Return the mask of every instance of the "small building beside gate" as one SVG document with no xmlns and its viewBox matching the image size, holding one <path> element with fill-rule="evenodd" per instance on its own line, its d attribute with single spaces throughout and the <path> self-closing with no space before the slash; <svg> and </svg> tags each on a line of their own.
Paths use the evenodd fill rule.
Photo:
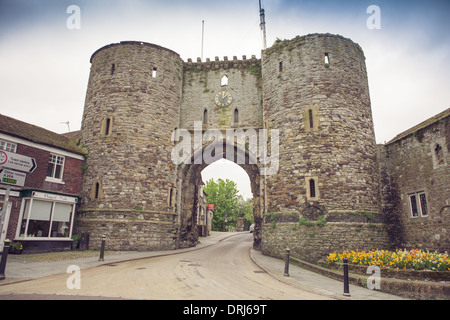
<svg viewBox="0 0 450 320">
<path fill-rule="evenodd" d="M 33 158 L 37 167 L 31 172 L 21 172 L 20 175 L 26 175 L 23 186 L 11 184 L 0 183 L 0 208 L 6 207 L 1 234 L 1 244 L 6 239 L 21 243 L 24 251 L 49 251 L 70 249 L 72 242 L 72 232 L 76 207 L 80 199 L 81 185 L 85 151 L 67 137 L 4 115 L 0 115 L 0 153 L 11 155 L 19 155 Z M 10 199 L 4 201 L 8 192 Z M 3 166 L 0 170 L 9 170 Z"/>
</svg>

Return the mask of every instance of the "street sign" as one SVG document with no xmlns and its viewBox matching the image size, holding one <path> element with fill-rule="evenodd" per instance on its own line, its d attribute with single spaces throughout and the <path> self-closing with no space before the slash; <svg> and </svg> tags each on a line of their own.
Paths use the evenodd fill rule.
<svg viewBox="0 0 450 320">
<path fill-rule="evenodd" d="M 11 170 L 4 168 L 0 168 L 0 182 L 8 185 L 19 186 L 23 187 L 25 184 L 26 174 L 24 173 L 19 172 Z"/>
<path fill-rule="evenodd" d="M 38 167 L 34 158 L 14 153 L 6 151 L 0 150 L 0 167 L 8 168 L 9 169 L 22 171 L 27 173 L 31 173 Z"/>
</svg>

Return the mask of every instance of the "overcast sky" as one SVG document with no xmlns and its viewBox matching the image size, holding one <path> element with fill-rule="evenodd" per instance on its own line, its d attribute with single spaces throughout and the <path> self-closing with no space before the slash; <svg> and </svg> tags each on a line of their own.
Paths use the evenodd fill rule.
<svg viewBox="0 0 450 320">
<path fill-rule="evenodd" d="M 164 0 L 25 0 L 0 0 L 0 113 L 61 133 L 68 131 L 67 120 L 71 131 L 80 129 L 90 65 L 89 60 L 93 52 L 106 44 L 129 40 L 143 41 L 158 44 L 179 53 L 185 61 L 189 58 L 195 59 L 201 55 L 201 20 L 205 21 L 204 57 L 212 59 L 216 56 L 261 56 L 262 40 L 259 25 L 259 11 L 258 0 Z M 374 123 L 377 143 L 388 141 L 399 133 L 444 110 L 449 107 L 450 47 L 450 0 L 407 1 L 361 0 L 344 1 L 332 0 L 312 1 L 262 0 L 266 15 L 268 47 L 277 39 L 291 39 L 298 35 L 313 33 L 325 33 L 340 34 L 351 39 L 362 47 L 366 57 Z M 373 12 L 367 13 L 367 8 L 372 5 L 380 7 L 381 19 L 372 22 L 379 22 L 381 29 L 369 29 L 366 22 L 373 17 Z M 79 28 L 69 28 L 66 21 L 73 22 L 73 12 L 66 9 L 75 4 L 80 10 Z"/>
</svg>

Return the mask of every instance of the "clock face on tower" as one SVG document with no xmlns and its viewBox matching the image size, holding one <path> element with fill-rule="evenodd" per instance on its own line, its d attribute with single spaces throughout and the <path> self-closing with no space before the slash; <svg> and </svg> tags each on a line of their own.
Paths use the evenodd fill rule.
<svg viewBox="0 0 450 320">
<path fill-rule="evenodd" d="M 232 103 L 233 99 L 232 94 L 226 91 L 219 91 L 215 96 L 214 101 L 217 106 L 222 107 L 226 107 L 230 105 Z"/>
</svg>

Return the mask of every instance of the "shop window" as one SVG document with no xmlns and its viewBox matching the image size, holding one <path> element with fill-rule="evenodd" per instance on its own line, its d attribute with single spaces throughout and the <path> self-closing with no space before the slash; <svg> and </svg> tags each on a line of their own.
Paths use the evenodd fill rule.
<svg viewBox="0 0 450 320">
<path fill-rule="evenodd" d="M 74 204 L 54 201 L 48 201 L 33 199 L 25 199 L 23 208 L 22 217 L 19 227 L 19 238 L 70 238 L 71 235 L 74 209 Z"/>
<path fill-rule="evenodd" d="M 46 181 L 50 181 L 55 180 L 54 182 L 57 181 L 61 181 L 63 176 L 63 172 L 64 166 L 65 157 L 53 154 L 50 154 L 49 159 L 49 161 L 47 169 L 47 176 Z"/>
</svg>

